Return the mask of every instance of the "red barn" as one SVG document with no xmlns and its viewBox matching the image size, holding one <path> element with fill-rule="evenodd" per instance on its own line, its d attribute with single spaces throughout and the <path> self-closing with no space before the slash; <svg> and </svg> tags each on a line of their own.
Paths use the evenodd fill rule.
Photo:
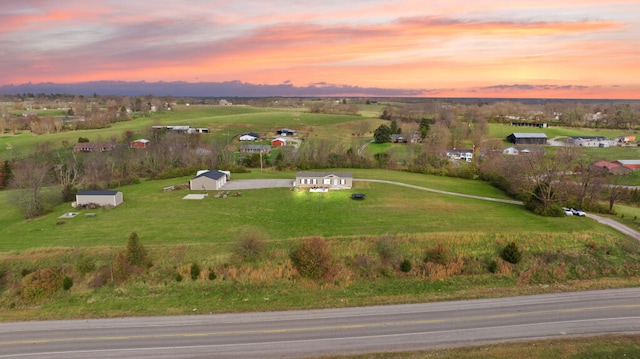
<svg viewBox="0 0 640 359">
<path fill-rule="evenodd" d="M 275 147 L 279 147 L 287 145 L 286 144 L 286 139 L 282 138 L 276 138 L 271 141 L 271 145 Z"/>
<path fill-rule="evenodd" d="M 149 140 L 143 139 L 137 139 L 139 140 L 132 141 L 130 144 L 130 148 L 147 148 L 150 142 Z"/>
</svg>

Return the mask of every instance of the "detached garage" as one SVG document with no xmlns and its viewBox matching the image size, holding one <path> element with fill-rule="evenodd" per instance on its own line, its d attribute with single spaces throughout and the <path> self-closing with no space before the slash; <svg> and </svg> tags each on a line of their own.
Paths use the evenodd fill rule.
<svg viewBox="0 0 640 359">
<path fill-rule="evenodd" d="M 189 185 L 189 190 L 202 190 L 207 191 L 220 190 L 222 186 L 226 183 L 230 176 L 230 172 L 215 170 L 205 170 L 199 171 L 195 178 L 190 180 Z"/>
<path fill-rule="evenodd" d="M 77 207 L 81 207 L 91 205 L 96 205 L 104 207 L 115 207 L 123 203 L 123 193 L 119 191 L 113 190 L 86 190 L 80 191 L 76 194 L 76 201 Z"/>
</svg>

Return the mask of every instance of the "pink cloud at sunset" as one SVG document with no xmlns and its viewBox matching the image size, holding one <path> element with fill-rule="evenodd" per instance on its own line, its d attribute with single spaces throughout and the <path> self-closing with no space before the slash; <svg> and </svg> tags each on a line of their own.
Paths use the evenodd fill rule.
<svg viewBox="0 0 640 359">
<path fill-rule="evenodd" d="M 423 1 L 407 0 L 392 2 L 378 0 L 341 2 L 335 1 L 242 1 L 230 2 L 198 0 L 151 5 L 146 1 L 102 0 L 84 4 L 69 0 L 40 0 L 0 4 L 0 85 L 47 82 L 70 83 L 107 80 L 128 81 L 244 82 L 259 85 L 289 84 L 303 87 L 316 83 L 408 91 L 426 96 L 469 97 L 619 98 L 638 99 L 640 95 L 640 2 L 622 0 L 610 2 L 567 0 L 514 1 L 507 4 L 496 1 L 448 1 L 443 4 L 429 4 Z"/>
</svg>

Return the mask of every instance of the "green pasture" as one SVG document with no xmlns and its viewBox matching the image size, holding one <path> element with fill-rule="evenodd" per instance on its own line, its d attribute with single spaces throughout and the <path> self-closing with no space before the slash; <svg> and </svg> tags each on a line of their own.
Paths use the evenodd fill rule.
<svg viewBox="0 0 640 359">
<path fill-rule="evenodd" d="M 368 126 L 371 132 L 380 120 L 359 116 L 316 114 L 306 112 L 302 109 L 282 109 L 260 108 L 248 106 L 179 106 L 174 110 L 134 116 L 131 120 L 113 123 L 108 128 L 70 131 L 37 136 L 27 132 L 14 135 L 0 135 L 0 159 L 9 158 L 21 154 L 30 154 L 39 143 L 48 142 L 55 148 L 61 146 L 64 140 L 71 144 L 76 143 L 79 137 L 84 137 L 93 142 L 109 142 L 113 138 L 120 141 L 126 131 L 132 131 L 139 137 L 148 134 L 153 125 L 187 125 L 193 127 L 205 127 L 210 129 L 211 133 L 202 135 L 203 143 L 215 139 L 230 140 L 244 132 L 255 132 L 273 136 L 276 130 L 283 127 L 288 127 L 299 131 L 300 137 L 329 139 L 343 142 L 352 138 L 358 124 L 362 121 L 372 122 Z"/>
<path fill-rule="evenodd" d="M 68 203 L 57 206 L 52 213 L 30 221 L 23 220 L 16 208 L 6 204 L 10 192 L 1 192 L 0 197 L 6 208 L 0 214 L 0 248 L 4 251 L 20 251 L 33 248 L 61 247 L 115 246 L 125 244 L 130 233 L 135 231 L 149 244 L 217 243 L 224 246 L 232 242 L 249 226 L 275 241 L 311 236 L 323 237 L 444 232 L 505 233 L 568 233 L 588 231 L 611 236 L 611 230 L 585 218 L 549 218 L 536 216 L 521 206 L 445 195 L 387 184 L 362 182 L 356 178 L 383 178 L 443 190 L 501 198 L 505 196 L 483 182 L 387 171 L 353 171 L 355 179 L 353 190 L 324 193 L 300 192 L 286 188 L 262 189 L 240 191 L 242 196 L 215 199 L 212 192 L 205 200 L 182 200 L 189 191 L 181 190 L 162 192 L 163 187 L 189 182 L 187 178 L 144 182 L 140 184 L 122 187 L 125 203 L 115 209 L 79 210 L 79 216 L 63 219 L 57 218 L 66 212 L 76 211 Z M 366 193 L 365 201 L 352 201 L 350 195 L 357 192 Z M 233 176 L 233 178 L 252 178 L 255 174 Z M 95 217 L 87 217 L 86 213 L 96 213 Z"/>
</svg>

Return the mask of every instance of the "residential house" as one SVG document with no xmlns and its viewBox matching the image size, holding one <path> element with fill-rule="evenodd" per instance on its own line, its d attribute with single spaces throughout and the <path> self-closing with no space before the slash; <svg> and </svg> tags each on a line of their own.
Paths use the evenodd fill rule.
<svg viewBox="0 0 640 359">
<path fill-rule="evenodd" d="M 140 149 L 146 148 L 149 146 L 150 142 L 150 140 L 144 139 L 139 139 L 131 142 L 129 147 L 131 148 Z"/>
<path fill-rule="evenodd" d="M 604 172 L 608 174 L 617 175 L 626 175 L 630 174 L 632 170 L 617 163 L 605 161 L 600 161 L 593 164 L 592 167 L 599 169 Z"/>
<path fill-rule="evenodd" d="M 151 127 L 155 131 L 162 130 L 166 130 L 174 132 L 186 134 L 205 133 L 210 133 L 210 130 L 207 128 L 192 128 L 186 125 L 172 125 L 164 126 L 160 125 L 156 125 Z"/>
<path fill-rule="evenodd" d="M 287 139 L 285 138 L 279 137 L 281 138 L 274 138 L 271 142 L 271 146 L 278 147 L 285 146 L 287 143 Z"/>
<path fill-rule="evenodd" d="M 450 149 L 446 151 L 446 156 L 451 159 L 460 160 L 464 160 L 467 162 L 471 162 L 471 161 L 473 157 L 473 150 L 471 149 Z"/>
<path fill-rule="evenodd" d="M 282 128 L 284 129 L 277 130 L 277 133 L 282 136 L 294 136 L 296 135 L 296 131 L 288 128 Z"/>
<path fill-rule="evenodd" d="M 611 142 L 606 140 L 605 136 L 571 136 L 567 138 L 566 144 L 569 145 L 584 147 L 609 147 L 611 144 Z"/>
<path fill-rule="evenodd" d="M 510 126 L 529 127 L 546 128 L 548 127 L 547 123 L 535 122 L 516 122 L 512 121 Z"/>
<path fill-rule="evenodd" d="M 219 190 L 230 178 L 230 172 L 226 171 L 212 170 L 202 170 L 197 173 L 196 177 L 195 177 L 189 181 L 189 189 L 192 190 L 206 190 L 204 191 Z"/>
<path fill-rule="evenodd" d="M 392 134 L 391 137 L 391 142 L 394 143 L 407 143 L 408 141 L 403 135 L 399 134 Z"/>
<path fill-rule="evenodd" d="M 123 194 L 121 191 L 111 190 L 85 190 L 79 191 L 76 195 L 76 207 L 82 207 L 94 205 L 104 207 L 116 207 L 123 203 Z"/>
<path fill-rule="evenodd" d="M 84 142 L 79 142 L 74 145 L 73 152 L 107 152 L 113 150 L 115 147 L 115 145 L 110 143 L 104 143 Z"/>
<path fill-rule="evenodd" d="M 254 141 L 258 139 L 260 137 L 259 134 L 257 134 L 252 132 L 248 132 L 240 135 L 239 138 L 240 141 Z"/>
<path fill-rule="evenodd" d="M 241 145 L 240 148 L 240 152 L 245 153 L 258 153 L 267 154 L 271 152 L 271 146 L 269 145 Z"/>
<path fill-rule="evenodd" d="M 547 143 L 547 138 L 546 134 L 542 133 L 513 133 L 506 137 L 508 141 L 517 145 L 520 144 L 534 144 L 543 145 Z"/>
<path fill-rule="evenodd" d="M 223 99 L 219 101 L 219 105 L 222 106 L 232 106 L 232 102 L 230 102 L 226 100 Z"/>
<path fill-rule="evenodd" d="M 617 160 L 612 162 L 615 163 L 625 167 L 631 170 L 640 170 L 640 160 Z"/>
<path fill-rule="evenodd" d="M 305 189 L 324 188 L 329 190 L 346 189 L 350 189 L 353 184 L 353 178 L 352 173 L 346 172 L 298 172 L 296 175 L 296 179 L 295 186 L 301 189 Z"/>
</svg>

